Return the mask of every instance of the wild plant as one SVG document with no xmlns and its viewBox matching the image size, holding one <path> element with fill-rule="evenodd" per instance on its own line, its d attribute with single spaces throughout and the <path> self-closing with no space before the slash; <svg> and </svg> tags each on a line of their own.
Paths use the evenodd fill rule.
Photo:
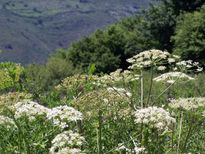
<svg viewBox="0 0 205 154">
<path fill-rule="evenodd" d="M 64 79 L 60 84 L 55 87 L 59 94 L 55 92 L 50 93 L 54 97 L 60 97 L 62 101 L 56 102 L 45 97 L 43 97 L 45 103 L 32 101 L 32 95 L 13 91 L 0 96 L 1 113 L 0 118 L 1 139 L 0 143 L 0 151 L 4 153 L 100 153 L 178 153 L 186 153 L 190 152 L 195 153 L 205 151 L 203 144 L 205 137 L 204 123 L 205 117 L 205 99 L 201 92 L 195 97 L 196 92 L 186 92 L 187 88 L 184 85 L 191 84 L 188 86 L 193 88 L 192 84 L 197 81 L 197 76 L 193 73 L 198 73 L 203 70 L 197 62 L 189 61 L 181 61 L 179 56 L 171 54 L 165 51 L 157 50 L 147 50 L 126 60 L 131 64 L 127 70 L 117 69 L 116 71 L 109 74 L 98 76 L 91 73 L 87 74 L 71 76 Z"/>
</svg>

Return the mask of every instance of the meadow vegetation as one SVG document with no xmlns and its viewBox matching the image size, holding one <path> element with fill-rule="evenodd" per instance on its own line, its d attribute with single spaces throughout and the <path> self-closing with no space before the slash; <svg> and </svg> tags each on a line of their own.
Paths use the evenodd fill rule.
<svg viewBox="0 0 205 154">
<path fill-rule="evenodd" d="M 203 69 L 204 65 L 204 21 L 204 8 L 202 1 L 181 1 L 169 0 L 171 1 L 162 0 L 160 4 L 145 11 L 145 16 L 136 15 L 111 25 L 104 31 L 98 30 L 93 34 L 73 43 L 68 50 L 59 49 L 48 61 L 45 65 L 31 64 L 25 67 L 18 64 L 8 62 L 0 64 L 0 153 L 37 153 L 63 154 L 68 153 L 96 153 L 100 154 L 113 153 L 129 153 L 168 154 L 197 153 L 203 154 L 205 150 L 205 86 Z"/>
<path fill-rule="evenodd" d="M 110 74 L 94 75 L 95 66 L 90 67 L 87 74 L 76 74 L 66 78 L 50 92 L 46 94 L 36 93 L 28 93 L 29 79 L 22 80 L 22 72 L 20 69 L 3 69 L 6 75 L 8 70 L 13 72 L 14 75 L 8 74 L 11 78 L 10 83 L 1 87 L 0 105 L 1 119 L 0 127 L 1 133 L 0 149 L 2 153 L 100 153 L 189 153 L 199 153 L 204 151 L 204 144 L 205 136 L 204 123 L 205 117 L 204 78 L 203 69 L 198 62 L 188 61 L 181 60 L 179 56 L 171 54 L 165 51 L 152 49 L 144 51 L 128 59 L 127 62 L 131 64 L 127 70 L 118 69 Z M 15 64 L 11 63 L 12 68 Z"/>
</svg>

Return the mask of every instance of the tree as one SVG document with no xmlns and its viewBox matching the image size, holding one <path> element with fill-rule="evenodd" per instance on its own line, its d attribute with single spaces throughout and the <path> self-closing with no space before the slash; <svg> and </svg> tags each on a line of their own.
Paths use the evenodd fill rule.
<svg viewBox="0 0 205 154">
<path fill-rule="evenodd" d="M 74 42 L 71 46 L 67 51 L 67 58 L 71 61 L 72 61 L 74 67 L 80 68 L 82 69 L 86 69 L 89 65 L 94 63 L 96 67 L 96 70 L 99 74 L 101 72 L 108 73 L 115 70 L 116 69 L 121 66 L 121 61 L 124 57 L 125 56 L 124 52 L 124 48 L 126 43 L 125 37 L 125 33 L 119 25 L 115 24 L 114 24 L 110 26 L 104 31 L 100 30 L 98 30 L 93 34 L 89 36 L 84 37 L 83 39 L 77 42 Z"/>
<path fill-rule="evenodd" d="M 54 86 L 60 83 L 62 79 L 63 79 L 76 73 L 77 71 L 73 66 L 71 62 L 69 61 L 68 61 L 62 57 L 62 51 L 59 51 L 58 54 L 52 56 L 45 65 L 40 66 L 36 64 L 31 64 L 27 65 L 27 74 L 28 76 L 31 80 L 29 87 L 31 90 L 32 92 L 34 89 L 35 93 L 36 91 L 40 92 L 42 90 L 48 91 L 49 90 Z"/>
<path fill-rule="evenodd" d="M 197 61 L 198 61 L 204 65 L 205 67 L 205 6 L 204 4 L 200 11 L 196 11 L 192 13 L 187 13 L 183 15 L 180 16 L 180 20 L 178 20 L 176 27 L 175 34 L 176 35 L 172 37 L 172 39 L 174 43 L 174 53 L 177 54 L 181 55 L 183 59 L 191 59 Z"/>
<path fill-rule="evenodd" d="M 152 38 L 156 40 L 158 42 L 154 47 L 158 49 L 171 51 L 173 46 L 170 42 L 170 38 L 173 34 L 176 21 L 176 17 L 174 14 L 172 9 L 163 5 L 157 5 L 152 7 L 143 13 L 145 13 L 146 23 L 146 25 L 144 26 L 149 33 L 150 33 Z"/>
<path fill-rule="evenodd" d="M 172 11 L 173 9 L 175 15 L 177 16 L 180 15 L 181 12 L 192 12 L 196 10 L 199 10 L 204 3 L 204 0 L 155 0 L 161 2 L 164 6 L 168 8 L 172 8 Z"/>
<path fill-rule="evenodd" d="M 171 52 L 173 48 L 173 44 L 170 40 L 171 36 L 174 35 L 174 30 L 176 25 L 177 19 L 180 14 L 188 12 L 192 12 L 199 9 L 204 3 L 204 1 L 202 0 L 154 0 L 158 2 L 160 2 L 156 5 L 151 5 L 150 8 L 145 11 L 144 12 L 145 17 L 147 22 L 147 26 L 144 27 L 149 31 L 153 38 L 154 38 L 158 41 L 158 45 L 154 46 L 157 48 L 163 50 L 167 50 Z"/>
</svg>

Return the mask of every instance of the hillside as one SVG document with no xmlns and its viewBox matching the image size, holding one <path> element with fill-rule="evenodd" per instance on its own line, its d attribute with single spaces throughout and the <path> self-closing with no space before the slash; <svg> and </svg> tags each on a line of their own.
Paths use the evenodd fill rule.
<svg viewBox="0 0 205 154">
<path fill-rule="evenodd" d="M 33 63 L 44 63 L 51 53 L 55 52 L 56 48 L 68 48 L 71 42 L 81 39 L 84 36 L 90 34 L 99 28 L 102 29 L 108 25 L 117 21 L 121 17 L 131 16 L 136 13 L 140 13 L 141 9 L 148 7 L 148 0 L 117 0 L 104 0 L 102 1 L 90 0 L 37 0 L 33 1 L 19 0 L 9 0 L 5 1 L 0 1 L 0 47 L 3 51 L 0 58 L 0 61 L 10 61 L 24 64 Z"/>
</svg>

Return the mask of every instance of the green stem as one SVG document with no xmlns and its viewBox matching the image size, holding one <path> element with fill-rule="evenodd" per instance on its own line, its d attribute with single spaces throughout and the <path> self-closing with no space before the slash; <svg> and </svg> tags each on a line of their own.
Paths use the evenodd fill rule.
<svg viewBox="0 0 205 154">
<path fill-rule="evenodd" d="M 141 145 L 143 145 L 142 141 L 143 143 L 143 123 L 141 123 L 140 130 L 140 140 L 139 138 Z"/>
<path fill-rule="evenodd" d="M 150 84 L 148 96 L 146 104 L 147 106 L 149 104 L 149 100 L 150 100 L 151 93 L 153 82 L 153 66 L 151 69 L 151 73 Z"/>
<path fill-rule="evenodd" d="M 26 153 L 29 154 L 30 154 L 30 148 L 26 138 L 22 129 L 21 128 L 21 127 L 16 120 L 13 113 L 8 109 L 9 113 L 10 112 L 15 124 L 17 127 L 19 131 L 19 137 L 22 136 L 24 144 L 25 150 L 26 148 Z"/>
<path fill-rule="evenodd" d="M 192 123 L 193 117 L 190 123 L 189 128 L 185 141 L 184 145 L 182 149 L 182 152 L 180 153 L 183 153 L 186 147 L 187 142 L 189 137 L 191 133 L 192 125 Z"/>
<path fill-rule="evenodd" d="M 99 110 L 99 122 L 98 120 L 99 124 L 99 127 L 98 132 L 99 130 L 98 139 L 98 154 L 102 154 L 102 112 L 103 111 Z"/>
<path fill-rule="evenodd" d="M 172 147 L 172 151 L 173 153 L 174 140 L 174 128 L 175 126 L 173 122 L 172 133 L 172 145 L 171 149 Z"/>
<path fill-rule="evenodd" d="M 141 96 L 140 94 L 141 104 L 141 108 L 143 108 L 143 96 L 144 98 L 143 94 L 144 96 L 143 91 L 143 72 L 141 69 L 141 78 L 140 76 L 141 80 L 141 94 L 140 92 Z M 140 130 L 140 142 L 142 146 L 143 136 L 143 123 L 141 123 Z"/>
<path fill-rule="evenodd" d="M 183 112 L 181 112 L 180 117 L 181 115 L 180 120 L 179 133 L 178 141 L 177 154 L 179 153 L 180 142 L 181 136 L 182 124 Z"/>
<path fill-rule="evenodd" d="M 140 76 L 141 80 L 141 94 L 140 92 L 141 96 L 140 95 L 141 102 L 141 108 L 143 108 L 143 96 L 144 98 L 143 93 L 143 71 L 141 69 L 141 78 Z"/>
<path fill-rule="evenodd" d="M 180 78 L 180 76 L 172 83 L 161 93 L 153 100 L 156 100 L 160 97 L 166 92 L 170 89 L 170 87 L 174 85 Z M 152 106 L 154 103 L 153 101 Z"/>
</svg>

